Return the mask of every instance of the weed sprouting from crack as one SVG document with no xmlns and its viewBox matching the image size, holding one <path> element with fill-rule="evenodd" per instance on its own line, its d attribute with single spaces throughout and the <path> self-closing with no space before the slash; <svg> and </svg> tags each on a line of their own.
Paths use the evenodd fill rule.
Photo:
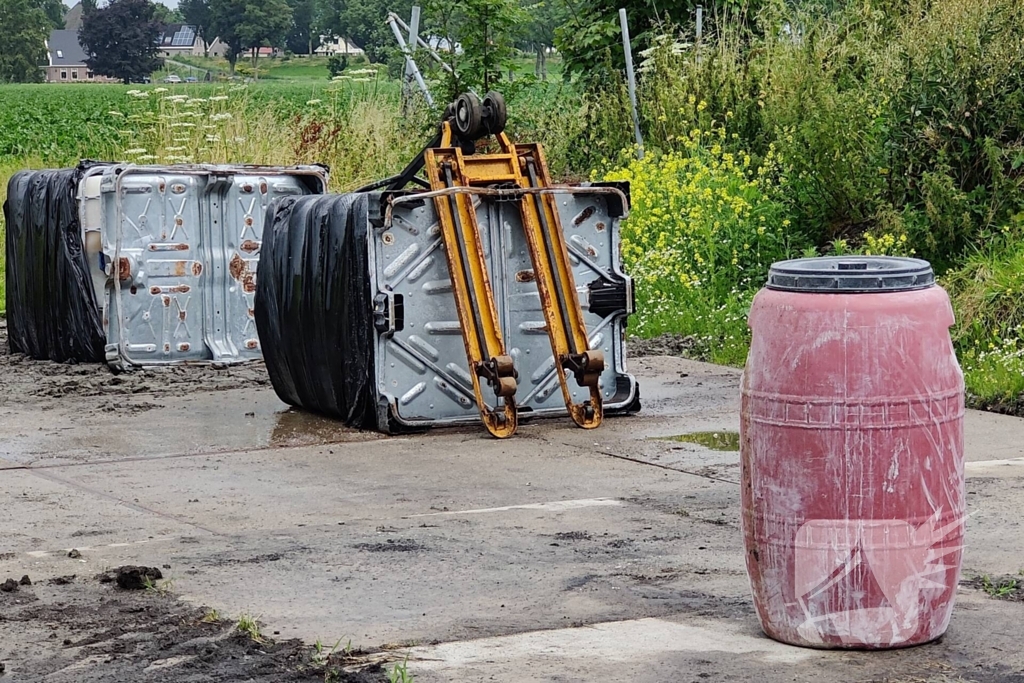
<svg viewBox="0 0 1024 683">
<path fill-rule="evenodd" d="M 401 663 L 396 663 L 389 673 L 389 683 L 413 683 L 413 676 L 408 672 L 407 667 L 408 660 L 407 658 Z"/>
<path fill-rule="evenodd" d="M 260 629 L 258 616 L 254 617 L 246 613 L 242 613 L 239 617 L 235 628 L 241 633 L 245 634 L 253 641 L 257 643 L 263 643 L 263 637 Z"/>
<path fill-rule="evenodd" d="M 215 609 L 209 608 L 201 619 L 201 623 L 211 624 L 215 624 L 219 623 L 222 619 L 220 613 Z"/>
</svg>

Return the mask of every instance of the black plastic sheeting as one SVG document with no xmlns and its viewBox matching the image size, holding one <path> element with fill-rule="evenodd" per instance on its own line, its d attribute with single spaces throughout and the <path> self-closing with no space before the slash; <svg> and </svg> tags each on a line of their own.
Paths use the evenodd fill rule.
<svg viewBox="0 0 1024 683">
<path fill-rule="evenodd" d="M 367 194 L 287 197 L 268 206 L 258 269 L 255 303 L 255 319 L 265 361 L 275 391 L 285 403 L 342 419 L 349 426 L 362 429 L 377 429 L 374 369 L 374 335 L 367 242 L 368 238 Z"/>
<path fill-rule="evenodd" d="M 105 336 L 84 249 L 77 197 L 79 183 L 90 164 L 84 163 L 73 169 L 28 171 L 18 172 L 9 180 L 7 199 L 3 206 L 6 228 L 6 309 L 10 352 L 23 353 L 35 359 L 63 362 L 101 362 L 104 358 Z"/>
</svg>

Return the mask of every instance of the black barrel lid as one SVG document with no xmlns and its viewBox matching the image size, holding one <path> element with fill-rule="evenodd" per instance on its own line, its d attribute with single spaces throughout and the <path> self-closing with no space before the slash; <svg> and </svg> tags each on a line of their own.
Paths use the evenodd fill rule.
<svg viewBox="0 0 1024 683">
<path fill-rule="evenodd" d="M 863 293 L 908 291 L 922 289 L 932 286 L 935 282 L 933 270 L 928 262 L 920 259 L 879 256 L 850 256 L 795 259 L 774 263 L 770 268 L 767 287 L 775 290 L 816 293 Z"/>
</svg>

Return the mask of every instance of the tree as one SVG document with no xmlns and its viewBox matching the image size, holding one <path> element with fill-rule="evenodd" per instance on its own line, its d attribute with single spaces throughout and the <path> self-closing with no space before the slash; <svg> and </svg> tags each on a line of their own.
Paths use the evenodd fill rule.
<svg viewBox="0 0 1024 683">
<path fill-rule="evenodd" d="M 427 28 L 445 39 L 451 48 L 444 55 L 455 73 L 450 83 L 450 94 L 454 95 L 468 88 L 482 88 L 482 93 L 492 89 L 514 65 L 516 35 L 528 18 L 518 0 L 429 0 L 426 4 Z M 461 53 L 454 46 L 461 46 Z"/>
<path fill-rule="evenodd" d="M 292 25 L 286 40 L 286 48 L 296 54 L 312 54 L 314 47 L 313 27 L 315 20 L 315 0 L 288 0 L 292 11 Z"/>
<path fill-rule="evenodd" d="M 286 0 L 248 0 L 237 28 L 242 47 L 252 49 L 252 60 L 254 71 L 257 67 L 259 48 L 264 46 L 271 47 L 279 46 L 283 43 L 292 24 L 292 11 Z"/>
<path fill-rule="evenodd" d="M 158 42 L 162 27 L 157 18 L 157 11 L 151 0 L 111 0 L 107 6 L 83 14 L 82 25 L 79 34 L 79 42 L 89 57 L 85 62 L 91 70 L 98 74 L 119 78 L 126 84 L 148 77 L 162 66 L 162 60 L 157 56 Z"/>
<path fill-rule="evenodd" d="M 41 65 L 47 62 L 45 44 L 50 28 L 50 23 L 42 6 L 32 0 L 0 0 L 0 33 L 3 37 L 3 47 L 0 51 L 0 82 L 36 82 L 42 79 Z"/>
<path fill-rule="evenodd" d="M 567 16 L 565 5 L 557 0 L 523 0 L 523 10 L 528 20 L 523 24 L 522 31 L 523 46 L 535 52 L 536 57 L 535 66 L 535 76 L 546 81 L 547 75 L 547 68 L 546 64 L 547 50 L 555 46 L 555 29 L 566 22 Z"/>
<path fill-rule="evenodd" d="M 624 62 L 618 13 L 619 8 L 626 9 L 634 55 L 650 46 L 654 35 L 680 27 L 692 32 L 695 20 L 695 9 L 698 4 L 704 6 L 704 32 L 710 34 L 716 17 L 729 16 L 731 20 L 753 21 L 758 11 L 768 0 L 680 0 L 676 2 L 656 3 L 646 0 L 563 0 L 565 21 L 555 30 L 555 43 L 564 58 L 567 70 L 579 73 L 591 78 L 600 77 L 609 58 L 614 66 L 623 70 Z"/>
<path fill-rule="evenodd" d="M 64 29 L 64 16 L 68 9 L 62 4 L 61 0 L 41 0 L 40 6 L 50 23 L 52 29 Z"/>
<path fill-rule="evenodd" d="M 198 36 L 203 40 L 204 48 L 204 53 L 207 53 L 209 46 L 208 28 L 211 22 L 210 4 L 210 0 L 180 0 L 178 7 L 185 23 L 195 26 Z"/>
<path fill-rule="evenodd" d="M 166 26 L 171 24 L 184 23 L 184 18 L 179 8 L 170 8 L 159 2 L 154 2 L 155 13 L 155 17 L 162 25 Z"/>
<path fill-rule="evenodd" d="M 392 11 L 408 20 L 414 0 L 360 0 L 356 2 L 349 0 L 316 0 L 316 19 L 313 27 L 318 34 L 344 38 L 364 50 L 366 55 L 371 61 L 378 62 L 386 60 L 397 48 L 393 34 L 386 21 L 388 11 Z M 426 34 L 421 29 L 421 35 Z"/>
<path fill-rule="evenodd" d="M 230 65 L 230 69 L 233 73 L 238 55 L 243 49 L 242 39 L 237 29 L 241 15 L 245 10 L 245 0 L 208 0 L 209 23 L 206 29 L 212 34 L 217 36 L 227 49 L 226 57 Z"/>
</svg>

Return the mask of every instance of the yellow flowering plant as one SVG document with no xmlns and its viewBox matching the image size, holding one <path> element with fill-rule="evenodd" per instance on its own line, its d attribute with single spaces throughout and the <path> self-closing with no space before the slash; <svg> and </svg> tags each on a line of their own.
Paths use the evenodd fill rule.
<svg viewBox="0 0 1024 683">
<path fill-rule="evenodd" d="M 750 297 L 763 283 L 769 265 L 791 253 L 792 229 L 782 200 L 778 156 L 772 148 L 759 168 L 752 167 L 749 155 L 725 149 L 726 129 L 719 127 L 708 130 L 692 129 L 682 141 L 682 151 L 655 153 L 605 174 L 604 179 L 631 182 L 631 214 L 622 231 L 622 257 L 637 286 L 638 313 L 634 320 L 637 335 L 650 336 L 666 332 L 694 335 L 699 354 L 712 361 L 738 364 L 745 359 L 748 336 L 745 320 Z"/>
</svg>

